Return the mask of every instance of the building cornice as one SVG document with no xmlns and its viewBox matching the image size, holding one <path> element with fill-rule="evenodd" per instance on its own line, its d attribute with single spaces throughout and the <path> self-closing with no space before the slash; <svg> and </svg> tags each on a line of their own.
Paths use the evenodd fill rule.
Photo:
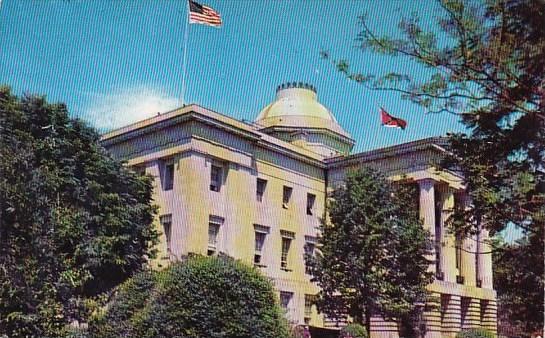
<svg viewBox="0 0 545 338">
<path fill-rule="evenodd" d="M 182 123 L 191 121 L 195 121 L 218 128 L 239 136 L 256 144 L 263 148 L 276 152 L 297 160 L 317 166 L 321 168 L 325 168 L 322 156 L 309 150 L 303 149 L 294 145 L 261 132 L 251 125 L 194 104 L 193 104 L 137 122 L 102 135 L 101 142 L 106 147 L 163 129 Z"/>
<path fill-rule="evenodd" d="M 427 150 L 431 150 L 444 155 L 449 154 L 446 149 L 447 139 L 443 137 L 433 137 L 419 140 L 392 146 L 354 154 L 346 156 L 339 156 L 325 159 L 328 168 L 336 168 L 350 166 L 373 161 L 386 158 L 399 156 L 418 151 Z"/>
</svg>

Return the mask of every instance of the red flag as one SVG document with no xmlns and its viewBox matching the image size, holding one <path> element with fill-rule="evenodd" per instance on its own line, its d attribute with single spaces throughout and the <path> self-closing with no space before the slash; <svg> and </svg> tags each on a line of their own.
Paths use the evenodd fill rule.
<svg viewBox="0 0 545 338">
<path fill-rule="evenodd" d="M 394 117 L 387 112 L 381 107 L 380 110 L 382 126 L 400 128 L 404 130 L 406 127 L 407 123 L 406 121 L 399 118 Z"/>
</svg>

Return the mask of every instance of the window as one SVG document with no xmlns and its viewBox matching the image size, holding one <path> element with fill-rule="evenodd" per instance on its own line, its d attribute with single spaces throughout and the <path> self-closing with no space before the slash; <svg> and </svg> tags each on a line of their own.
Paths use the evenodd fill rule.
<svg viewBox="0 0 545 338">
<path fill-rule="evenodd" d="M 173 188 L 174 176 L 174 163 L 163 163 L 163 173 L 162 178 L 163 190 L 167 191 L 168 190 L 172 190 Z"/>
<path fill-rule="evenodd" d="M 311 295 L 305 294 L 304 302 L 304 315 L 305 319 L 310 318 L 312 314 L 312 307 L 315 301 L 316 297 L 315 295 Z"/>
<path fill-rule="evenodd" d="M 215 216 L 210 216 L 209 220 L 208 237 L 208 253 L 207 251 L 208 256 L 214 255 L 217 251 L 217 246 L 220 229 L 220 228 L 223 223 L 223 218 Z"/>
<path fill-rule="evenodd" d="M 172 220 L 172 216 L 171 214 L 168 214 L 160 216 L 160 222 L 162 226 L 164 234 L 166 238 L 166 242 L 167 252 L 170 253 L 171 251 L 171 244 Z"/>
<path fill-rule="evenodd" d="M 255 249 L 254 260 L 254 264 L 258 266 L 262 266 L 262 260 L 261 262 L 262 256 L 262 251 L 266 236 L 266 233 L 256 231 L 255 234 Z"/>
<path fill-rule="evenodd" d="M 305 273 L 310 274 L 310 268 L 308 264 L 307 263 L 307 259 L 314 256 L 316 245 L 317 238 L 310 236 L 305 236 L 305 243 L 304 250 L 305 258 L 304 256 L 305 268 Z"/>
<path fill-rule="evenodd" d="M 289 231 L 281 230 L 282 241 L 281 262 L 281 269 L 287 271 L 292 271 L 288 269 L 289 263 L 289 253 L 292 240 L 296 237 L 294 233 Z"/>
<path fill-rule="evenodd" d="M 293 293 L 292 292 L 280 291 L 280 303 L 282 308 L 287 311 L 289 308 L 291 301 L 293 297 Z"/>
<path fill-rule="evenodd" d="M 265 267 L 262 261 L 263 253 L 266 237 L 269 232 L 269 227 L 264 226 L 256 224 L 254 224 L 255 236 L 255 246 L 254 261 L 254 265 L 260 267 Z"/>
<path fill-rule="evenodd" d="M 282 204 L 283 208 L 287 209 L 289 206 L 293 189 L 291 187 L 285 186 L 283 188 L 283 202 Z"/>
<path fill-rule="evenodd" d="M 258 178 L 257 179 L 256 197 L 257 201 L 262 202 L 263 196 L 266 188 L 267 180 L 266 180 Z"/>
<path fill-rule="evenodd" d="M 313 194 L 308 193 L 307 196 L 307 204 L 306 211 L 307 215 L 313 215 L 314 211 L 314 206 L 316 198 L 317 197 Z"/>
<path fill-rule="evenodd" d="M 211 168 L 210 189 L 212 191 L 219 192 L 222 182 L 222 167 L 216 165 L 212 165 Z"/>
</svg>

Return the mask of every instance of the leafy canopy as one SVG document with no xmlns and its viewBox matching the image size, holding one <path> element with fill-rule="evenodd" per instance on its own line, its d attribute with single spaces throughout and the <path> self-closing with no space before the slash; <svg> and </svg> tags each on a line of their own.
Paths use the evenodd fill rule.
<svg viewBox="0 0 545 338">
<path fill-rule="evenodd" d="M 425 288 L 431 280 L 431 276 L 427 271 L 430 263 L 425 257 L 430 251 L 430 244 L 427 233 L 423 228 L 418 216 L 418 208 L 413 204 L 417 199 L 415 191 L 404 185 L 395 186 L 378 173 L 370 169 L 364 169 L 354 172 L 349 172 L 344 183 L 333 192 L 328 205 L 329 222 L 323 222 L 319 242 L 319 253 L 314 258 L 308 257 L 314 281 L 321 287 L 318 300 L 319 308 L 332 317 L 340 317 L 347 314 L 369 329 L 370 315 L 382 315 L 388 318 L 409 318 L 415 311 L 415 303 L 425 301 L 427 294 Z"/>
<path fill-rule="evenodd" d="M 106 292 L 140 269 L 154 253 L 151 249 L 156 241 L 157 235 L 151 226 L 155 210 L 150 203 L 152 188 L 150 178 L 137 175 L 109 156 L 99 143 L 99 135 L 81 121 L 70 118 L 65 105 L 48 103 L 43 97 L 33 96 L 15 97 L 7 87 L 0 87 L 0 335 L 16 336 L 62 336 L 68 322 L 85 320 L 85 300 Z"/>
<path fill-rule="evenodd" d="M 287 323 L 279 306 L 271 282 L 257 270 L 229 257 L 208 257 L 196 256 L 177 263 L 160 272 L 145 272 L 134 277 L 122 285 L 113 299 L 106 313 L 91 325 L 91 333 L 98 338 L 134 337 L 139 338 L 149 337 L 226 338 L 235 337 L 246 338 L 289 338 L 289 332 Z"/>
<path fill-rule="evenodd" d="M 532 287 L 543 285 L 543 259 L 536 259 L 536 265 L 528 266 L 521 260 L 518 265 L 514 260 L 538 253 L 543 257 L 545 232 L 545 24 L 545 2 L 528 0 L 438 0 L 435 25 L 421 19 L 416 13 L 399 20 L 399 36 L 384 35 L 371 29 L 371 20 L 363 15 L 360 19 L 362 30 L 355 39 L 363 51 L 404 58 L 422 67 L 417 76 L 393 70 L 385 74 L 376 74 L 353 70 L 348 60 L 332 60 L 338 70 L 351 79 L 370 89 L 390 91 L 422 107 L 428 113 L 445 112 L 458 115 L 469 132 L 450 135 L 450 148 L 453 155 L 445 165 L 462 172 L 472 204 L 467 210 L 457 209 L 454 214 L 453 224 L 458 232 L 477 232 L 483 226 L 493 234 L 514 226 L 525 238 L 516 249 L 521 252 L 510 259 L 510 268 L 506 265 L 501 269 L 511 269 L 511 275 L 526 274 L 537 277 L 540 282 L 528 284 Z M 530 326 L 543 326 L 543 305 L 535 315 L 530 306 L 525 308 L 512 308 L 510 312 L 519 314 L 511 320 L 527 320 Z M 525 288 L 520 288 L 520 293 L 512 293 L 512 297 L 527 297 Z M 525 304 L 535 303 L 535 299 L 525 298 Z M 332 59 L 328 52 L 322 52 L 325 58 Z M 517 270 L 525 266 L 527 271 Z M 534 288 L 532 295 L 540 290 Z"/>
</svg>

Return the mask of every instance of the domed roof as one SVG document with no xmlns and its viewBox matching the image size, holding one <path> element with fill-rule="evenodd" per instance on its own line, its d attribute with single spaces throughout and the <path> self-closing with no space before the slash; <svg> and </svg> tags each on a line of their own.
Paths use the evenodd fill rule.
<svg viewBox="0 0 545 338">
<path fill-rule="evenodd" d="M 317 95 L 316 90 L 313 86 L 303 83 L 289 83 L 280 85 L 277 89 L 276 100 L 264 108 L 254 121 L 265 128 L 272 127 L 290 127 L 301 128 L 326 129 L 346 137 L 351 137 L 338 123 L 334 116 L 327 108 L 317 101 Z"/>
</svg>

